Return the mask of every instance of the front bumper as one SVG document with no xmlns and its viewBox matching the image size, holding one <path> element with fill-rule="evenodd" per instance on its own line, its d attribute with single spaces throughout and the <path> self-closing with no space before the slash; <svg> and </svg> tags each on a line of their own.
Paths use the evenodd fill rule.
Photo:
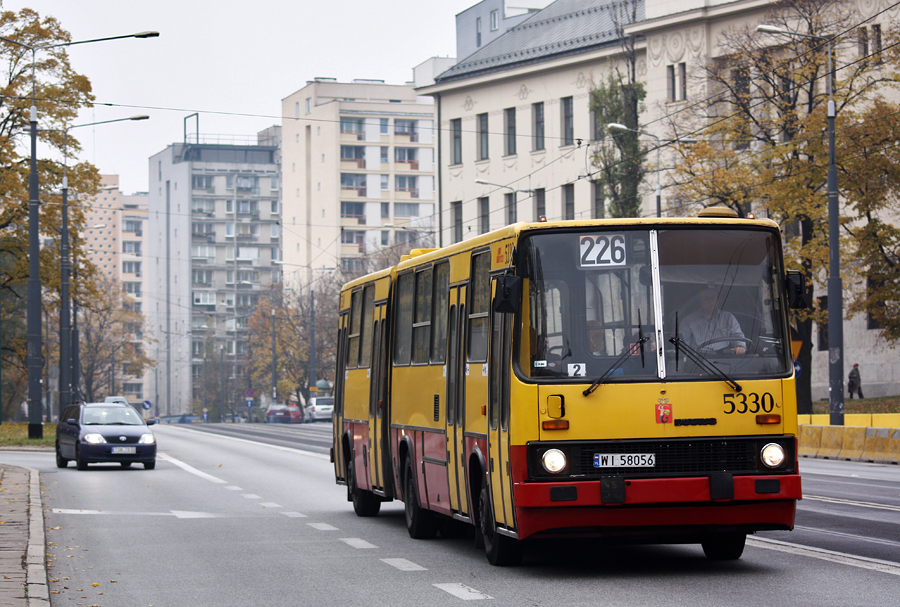
<svg viewBox="0 0 900 607">
<path fill-rule="evenodd" d="M 89 463 L 120 462 L 127 462 L 138 463 L 155 461 L 157 453 L 157 444 L 142 444 L 116 445 L 107 443 L 93 444 L 83 442 L 79 444 L 79 451 L 83 460 Z M 135 453 L 113 453 L 113 447 L 119 447 L 121 446 L 135 447 Z"/>
</svg>

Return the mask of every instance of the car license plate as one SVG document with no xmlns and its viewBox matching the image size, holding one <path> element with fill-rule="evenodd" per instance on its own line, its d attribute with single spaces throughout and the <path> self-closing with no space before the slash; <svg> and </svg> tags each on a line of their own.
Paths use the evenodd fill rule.
<svg viewBox="0 0 900 607">
<path fill-rule="evenodd" d="M 132 446 L 112 446 L 112 454 L 136 454 L 136 447 Z"/>
<path fill-rule="evenodd" d="M 596 468 L 651 467 L 655 467 L 655 454 L 599 454 L 595 453 L 593 465 Z"/>
</svg>

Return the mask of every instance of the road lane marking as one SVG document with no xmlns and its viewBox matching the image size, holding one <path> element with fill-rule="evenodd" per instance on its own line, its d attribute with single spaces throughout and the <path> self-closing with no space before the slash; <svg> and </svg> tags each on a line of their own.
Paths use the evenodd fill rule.
<svg viewBox="0 0 900 607">
<path fill-rule="evenodd" d="M 171 511 L 173 515 L 180 519 L 186 519 L 209 518 L 217 518 L 215 514 L 202 512 L 178 511 Z"/>
<path fill-rule="evenodd" d="M 893 546 L 900 547 L 900 542 L 879 538 L 869 537 L 857 535 L 824 529 L 801 526 L 795 526 L 795 530 L 800 530 L 831 535 L 850 539 Z"/>
<path fill-rule="evenodd" d="M 332 526 L 326 523 L 308 523 L 306 524 L 318 530 L 323 531 L 331 531 L 338 530 L 338 528 Z"/>
<path fill-rule="evenodd" d="M 254 494 L 247 493 L 249 494 L 242 494 L 242 497 L 249 499 L 260 499 L 262 498 L 258 495 Z"/>
<path fill-rule="evenodd" d="M 308 516 L 307 515 L 297 512 L 289 511 L 291 512 L 281 512 L 282 515 L 292 518 L 305 518 Z"/>
<path fill-rule="evenodd" d="M 463 600 L 479 600 L 492 599 L 494 598 L 462 584 L 458 583 L 443 583 L 432 585 L 454 596 Z"/>
<path fill-rule="evenodd" d="M 406 559 L 400 558 L 388 558 L 379 560 L 401 571 L 427 571 L 427 569 Z"/>
<path fill-rule="evenodd" d="M 232 486 L 223 487 L 227 490 L 238 491 L 242 491 L 243 489 L 237 486 L 231 485 Z"/>
<path fill-rule="evenodd" d="M 747 537 L 747 544 L 756 547 L 778 551 L 861 568 L 900 576 L 900 564 L 849 554 L 818 548 L 800 545 L 768 538 L 754 537 Z"/>
<path fill-rule="evenodd" d="M 307 456 L 330 461 L 330 455 L 306 451 L 299 447 L 295 448 L 273 445 L 257 441 L 250 440 L 227 435 L 220 434 L 171 425 L 167 425 L 166 428 L 169 429 L 201 433 L 207 436 L 211 436 L 251 444 L 257 446 L 267 447 L 273 449 Z"/>
<path fill-rule="evenodd" d="M 887 504 L 882 504 L 837 498 L 834 498 L 822 496 L 804 495 L 802 499 L 807 500 L 820 501 L 822 502 L 855 506 L 887 510 L 900 512 L 900 506 L 896 506 Z"/>
<path fill-rule="evenodd" d="M 374 549 L 378 547 L 360 538 L 341 538 L 341 541 L 344 542 L 350 546 L 359 549 Z"/>
<path fill-rule="evenodd" d="M 281 508 L 283 507 L 279 504 L 272 502 L 264 502 L 259 504 L 261 505 L 259 506 L 266 508 Z"/>
<path fill-rule="evenodd" d="M 228 482 L 224 480 L 201 471 L 164 453 L 158 453 L 156 458 L 170 462 L 188 472 L 215 483 L 225 484 Z"/>
<path fill-rule="evenodd" d="M 194 518 L 219 518 L 215 514 L 203 512 L 184 511 L 154 512 L 136 512 L 114 511 L 79 509 L 52 509 L 52 513 L 65 514 L 111 515 L 142 516 L 172 516 L 183 519 Z"/>
</svg>

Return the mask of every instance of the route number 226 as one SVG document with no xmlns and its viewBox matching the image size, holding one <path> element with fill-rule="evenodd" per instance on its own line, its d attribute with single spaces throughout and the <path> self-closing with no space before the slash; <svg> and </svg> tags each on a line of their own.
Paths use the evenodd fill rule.
<svg viewBox="0 0 900 607">
<path fill-rule="evenodd" d="M 610 235 L 585 235 L 579 237 L 580 251 L 579 268 L 590 268 L 612 266 L 621 266 L 626 264 L 626 240 L 624 234 L 614 234 Z"/>
</svg>

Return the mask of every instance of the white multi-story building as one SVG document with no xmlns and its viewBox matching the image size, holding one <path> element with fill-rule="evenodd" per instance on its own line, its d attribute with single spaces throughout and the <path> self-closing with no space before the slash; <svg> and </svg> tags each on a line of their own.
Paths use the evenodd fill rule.
<svg viewBox="0 0 900 607">
<path fill-rule="evenodd" d="M 517 221 L 593 218 L 606 216 L 606 203 L 601 186 L 592 180 L 591 144 L 599 138 L 589 106 L 592 86 L 606 79 L 612 69 L 623 66 L 621 46 L 615 23 L 626 25 L 625 32 L 639 35 L 635 47 L 637 77 L 648 90 L 641 121 L 648 132 L 665 139 L 663 115 L 677 111 L 709 93 L 700 68 L 708 61 L 721 58 L 720 36 L 730 28 L 761 24 L 774 3 L 763 0 L 642 0 L 635 3 L 637 19 L 631 26 L 620 12 L 624 4 L 584 0 L 557 0 L 468 54 L 468 47 L 458 43 L 459 62 L 435 78 L 435 83 L 416 90 L 434 98 L 438 120 L 438 244 L 445 245 Z M 866 396 L 900 393 L 900 361 L 862 314 L 844 323 L 845 373 L 857 362 L 863 363 Z M 873 45 L 881 45 L 881 24 L 897 16 L 899 8 L 859 2 L 860 19 L 873 18 L 862 25 Z M 828 352 L 821 342 L 814 347 L 811 375 L 813 399 L 828 396 Z M 656 214 L 654 187 L 645 187 L 642 215 Z M 463 12 L 457 17 L 458 41 L 472 38 Z M 665 157 L 657 174 L 665 186 L 668 180 Z M 471 8 L 472 15 L 488 6 L 487 0 Z M 662 208 L 665 214 L 669 203 L 663 189 Z"/>
<path fill-rule="evenodd" d="M 276 145 L 245 145 L 202 143 L 174 144 L 150 158 L 150 189 L 146 260 L 147 290 L 154 295 L 144 308 L 150 330 L 156 341 L 150 352 L 158 365 L 154 413 L 162 416 L 191 412 L 192 398 L 200 400 L 199 387 L 207 341 L 215 340 L 214 352 L 232 369 L 227 380 L 228 406 L 243 402 L 249 383 L 244 368 L 247 350 L 247 321 L 259 299 L 261 291 L 280 279 L 280 267 L 272 263 L 281 259 L 280 178 Z M 259 135 L 266 143 L 277 143 L 277 132 L 270 129 Z"/>
<path fill-rule="evenodd" d="M 339 267 L 352 273 L 369 269 L 367 259 L 375 250 L 394 245 L 431 243 L 435 209 L 434 108 L 430 98 L 417 97 L 412 85 L 390 85 L 374 80 L 356 80 L 347 84 L 319 77 L 283 100 L 283 210 L 285 274 L 292 273 L 307 283 L 314 268 Z"/>
</svg>

